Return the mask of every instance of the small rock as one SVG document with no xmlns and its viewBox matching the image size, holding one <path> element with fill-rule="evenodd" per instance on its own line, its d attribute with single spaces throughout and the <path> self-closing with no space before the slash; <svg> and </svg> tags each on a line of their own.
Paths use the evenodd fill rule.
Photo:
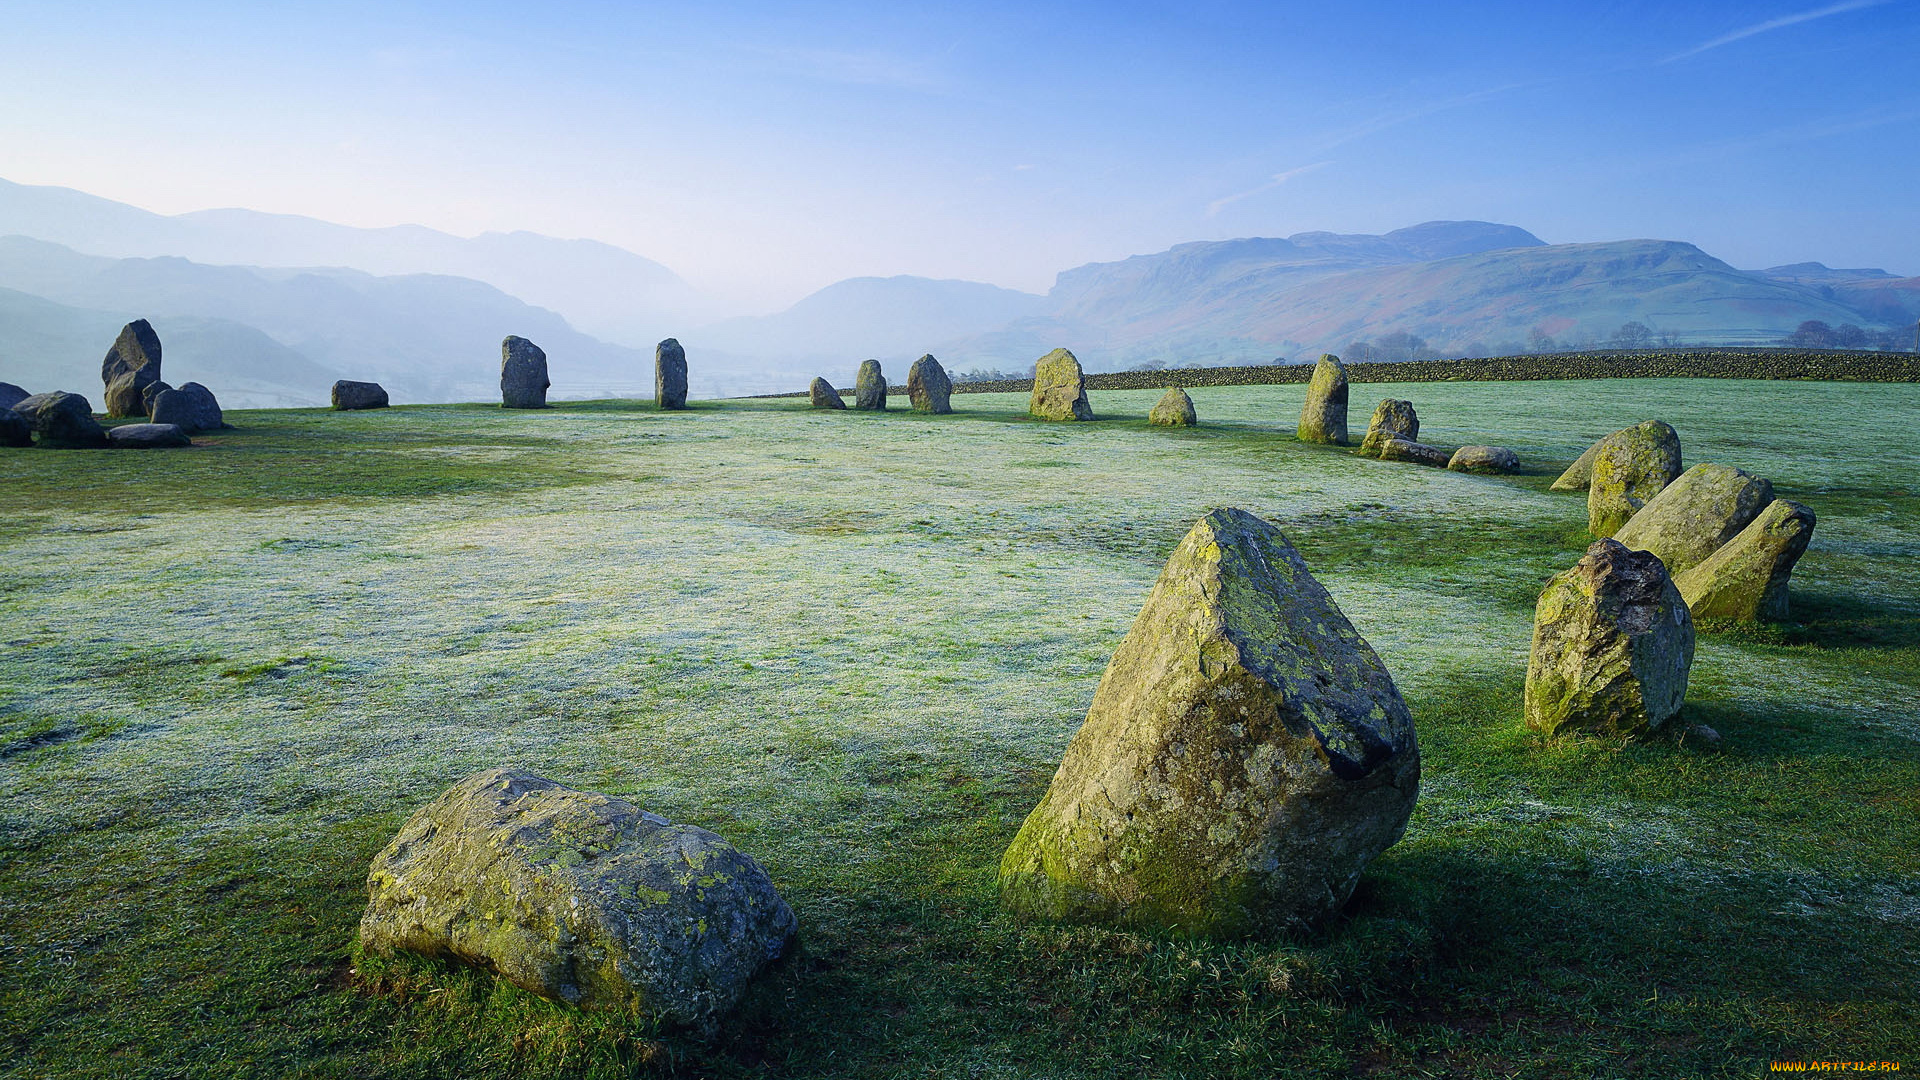
<svg viewBox="0 0 1920 1080">
<path fill-rule="evenodd" d="M 1475 445 L 1459 447 L 1448 461 L 1447 468 L 1456 472 L 1490 474 L 1510 474 L 1518 471 L 1520 463 L 1516 453 L 1505 447 Z"/>
<path fill-rule="evenodd" d="M 1149 425 L 1192 427 L 1197 424 L 1197 414 L 1190 396 L 1181 387 L 1171 387 L 1150 410 Z"/>
<path fill-rule="evenodd" d="M 163 381 L 154 381 L 143 388 L 142 393 L 143 414 L 151 417 L 155 398 L 161 393 L 175 388 Z"/>
<path fill-rule="evenodd" d="M 189 382 L 178 388 L 163 391 L 153 398 L 150 416 L 153 423 L 164 424 L 176 424 L 189 433 L 216 430 L 226 427 L 223 412 L 211 391 L 196 382 Z"/>
<path fill-rule="evenodd" d="M 546 394 L 550 386 L 546 353 L 529 340 L 516 336 L 508 336 L 503 340 L 500 382 L 503 408 L 530 409 L 547 409 Z"/>
<path fill-rule="evenodd" d="M 1815 513 L 1801 504 L 1776 498 L 1728 542 L 1705 559 L 1676 577 L 1676 586 L 1695 618 L 1784 621 L 1788 615 L 1789 582 L 1794 567 L 1807 547 L 1816 524 Z"/>
<path fill-rule="evenodd" d="M 161 343 L 147 320 L 140 319 L 126 325 L 105 357 L 102 366 L 106 413 L 110 418 L 144 415 L 142 393 L 147 385 L 161 379 Z"/>
<path fill-rule="evenodd" d="M 136 423 L 116 426 L 106 431 L 110 446 L 117 448 L 140 449 L 183 447 L 191 445 L 191 439 L 179 424 L 160 422 L 156 423 Z"/>
<path fill-rule="evenodd" d="M 1525 692 L 1525 724 L 1549 735 L 1568 730 L 1620 736 L 1655 730 L 1678 712 L 1684 699 L 1695 645 L 1695 626 L 1686 604 L 1660 560 L 1649 553 L 1632 551 L 1611 538 L 1596 541 L 1576 565 L 1551 579 L 1539 597 Z"/>
<path fill-rule="evenodd" d="M 916 360 L 910 368 L 907 381 L 907 388 L 912 409 L 935 414 L 949 414 L 953 411 L 950 404 L 951 380 L 935 357 L 929 353 Z"/>
<path fill-rule="evenodd" d="M 1656 494 L 1615 533 L 1614 538 L 1631 549 L 1651 552 L 1660 558 L 1670 574 L 1678 575 L 1703 561 L 1744 528 L 1773 500 L 1771 482 L 1733 467 L 1708 463 L 1694 466 Z"/>
<path fill-rule="evenodd" d="M 10 410 L 19 403 L 32 395 L 24 389 L 14 384 L 4 382 L 0 382 L 0 410 Z"/>
<path fill-rule="evenodd" d="M 1691 724 L 1686 730 L 1686 734 L 1701 741 L 1710 747 L 1718 747 L 1722 741 L 1722 736 L 1713 728 L 1704 724 Z"/>
<path fill-rule="evenodd" d="M 1347 418 L 1349 387 L 1347 374 L 1338 356 L 1324 353 L 1317 363 L 1309 384 L 1296 436 L 1302 441 L 1344 445 L 1348 439 Z"/>
<path fill-rule="evenodd" d="M 1443 468 L 1449 464 L 1450 456 L 1446 450 L 1395 436 L 1389 436 L 1378 444 L 1375 451 L 1380 460 L 1387 461 L 1407 462 Z"/>
<path fill-rule="evenodd" d="M 1361 454 L 1377 454 L 1381 445 L 1391 438 L 1398 438 L 1418 443 L 1419 419 L 1411 401 L 1389 398 L 1381 401 L 1374 411 L 1360 449 Z"/>
<path fill-rule="evenodd" d="M 885 410 L 887 406 L 887 386 L 880 363 L 874 359 L 867 359 L 859 367 L 856 379 L 854 408 L 862 410 Z"/>
<path fill-rule="evenodd" d="M 1681 474 L 1681 449 L 1675 429 L 1661 421 L 1649 421 L 1605 439 L 1594 459 L 1588 491 L 1590 533 L 1601 538 L 1614 536 L 1645 504 Z"/>
<path fill-rule="evenodd" d="M 0 408 L 0 447 L 32 447 L 32 427 L 27 418 L 10 407 Z"/>
<path fill-rule="evenodd" d="M 815 377 L 809 387 L 810 406 L 817 409 L 844 410 L 847 406 L 839 392 L 825 378 Z"/>
<path fill-rule="evenodd" d="M 660 410 L 679 410 L 687 408 L 688 386 L 688 365 L 684 349 L 676 339 L 668 338 L 657 344 L 656 351 L 656 403 Z"/>
<path fill-rule="evenodd" d="M 1067 349 L 1057 348 L 1036 362 L 1029 408 L 1030 415 L 1041 419 L 1065 421 L 1090 421 L 1094 418 L 1086 392 L 1084 372 L 1076 357 Z"/>
<path fill-rule="evenodd" d="M 106 446 L 106 434 L 93 415 L 90 404 L 83 396 L 61 391 L 54 391 L 30 396 L 15 405 L 14 410 L 27 420 L 40 446 L 46 448 L 97 448 Z"/>
<path fill-rule="evenodd" d="M 332 407 L 336 410 L 358 410 L 390 407 L 388 394 L 380 384 L 372 382 L 341 380 L 333 384 L 331 392 Z"/>
</svg>

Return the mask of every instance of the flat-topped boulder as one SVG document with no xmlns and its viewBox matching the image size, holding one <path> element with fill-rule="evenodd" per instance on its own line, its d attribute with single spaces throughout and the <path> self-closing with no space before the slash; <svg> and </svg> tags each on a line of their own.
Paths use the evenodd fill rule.
<svg viewBox="0 0 1920 1080">
<path fill-rule="evenodd" d="M 546 353 L 529 339 L 510 335 L 503 339 L 500 383 L 503 408 L 541 409 L 548 408 L 546 398 L 550 385 Z"/>
<path fill-rule="evenodd" d="M 1372 414 L 1367 432 L 1363 438 L 1360 450 L 1363 454 L 1377 454 L 1381 446 L 1388 440 L 1396 438 L 1414 443 L 1418 442 L 1419 421 L 1413 404 L 1406 400 L 1388 398 L 1381 401 Z"/>
<path fill-rule="evenodd" d="M 1789 615 L 1789 584 L 1792 570 L 1807 547 L 1817 521 L 1813 512 L 1802 504 L 1777 498 L 1760 511 L 1750 523 L 1707 558 L 1676 576 L 1675 584 L 1696 619 L 1764 620 L 1784 621 Z"/>
<path fill-rule="evenodd" d="M 1309 383 L 1296 436 L 1302 441 L 1344 445 L 1348 439 L 1347 416 L 1349 397 L 1349 385 L 1347 373 L 1339 358 L 1332 354 L 1323 354 L 1317 362 Z"/>
<path fill-rule="evenodd" d="M 79 449 L 104 447 L 107 442 L 105 432 L 93 415 L 90 403 L 84 396 L 62 391 L 53 391 L 29 396 L 14 406 L 14 411 L 26 419 L 39 446 L 49 448 Z"/>
<path fill-rule="evenodd" d="M 687 408 L 688 390 L 688 365 L 684 349 L 676 338 L 667 338 L 656 345 L 656 407 L 663 410 L 679 410 Z"/>
<path fill-rule="evenodd" d="M 198 382 L 188 382 L 177 388 L 170 388 L 154 396 L 149 414 L 152 424 L 176 424 L 188 433 L 216 430 L 227 427 L 223 411 L 211 391 Z"/>
<path fill-rule="evenodd" d="M 161 378 L 162 349 L 159 338 L 146 319 L 138 319 L 126 325 L 104 358 L 102 365 L 106 415 L 111 418 L 145 415 L 142 396 L 144 388 Z"/>
<path fill-rule="evenodd" d="M 389 407 L 389 396 L 383 387 L 376 382 L 341 380 L 333 384 L 331 391 L 331 407 L 336 410 L 359 410 Z"/>
<path fill-rule="evenodd" d="M 1366 864 L 1401 837 L 1418 794 L 1419 754 L 1411 715 L 1386 669 L 1278 529 L 1245 511 L 1221 508 L 1200 519 L 1175 550 L 1099 683 L 1091 707 L 1044 796 L 1003 856 L 999 878 L 1003 902 L 1014 912 L 1035 918 L 1133 924 L 1224 936 L 1296 929 L 1321 923 L 1350 897 Z"/>
<path fill-rule="evenodd" d="M 128 449 L 145 449 L 183 447 L 192 445 L 188 434 L 179 424 L 150 422 L 119 425 L 107 430 L 107 437 L 110 447 Z"/>
<path fill-rule="evenodd" d="M 844 410 L 847 406 L 839 392 L 823 377 L 816 377 L 810 382 L 808 395 L 811 407 L 818 409 Z"/>
<path fill-rule="evenodd" d="M 1589 530 L 1595 537 L 1612 537 L 1651 499 L 1681 474 L 1681 448 L 1675 429 L 1661 421 L 1649 421 L 1608 437 L 1594 457 L 1591 479 L 1588 486 Z"/>
<path fill-rule="evenodd" d="M 1197 423 L 1197 415 L 1191 397 L 1181 387 L 1170 387 L 1150 410 L 1149 425 L 1180 427 L 1194 427 Z"/>
<path fill-rule="evenodd" d="M 929 353 L 918 358 L 910 367 L 907 380 L 907 389 L 911 405 L 914 410 L 936 414 L 949 414 L 953 411 L 950 402 L 952 387 L 951 380 L 938 360 Z"/>
<path fill-rule="evenodd" d="M 673 823 L 620 798 L 574 790 L 521 770 L 497 768 L 470 775 L 411 816 L 390 844 L 375 857 L 368 876 L 369 902 L 360 924 L 361 946 L 379 955 L 402 951 L 477 965 L 536 995 L 581 1006 L 633 1007 L 659 1020 L 709 1030 L 741 999 L 754 975 L 787 948 L 796 928 L 794 915 L 758 864 L 711 831 Z"/>
<path fill-rule="evenodd" d="M 1650 552 L 1658 556 L 1671 574 L 1677 575 L 1705 560 L 1749 524 L 1774 499 L 1770 481 L 1730 466 L 1706 463 L 1691 468 L 1648 500 L 1614 535 L 1615 540 L 1632 549 Z"/>
<path fill-rule="evenodd" d="M 1450 453 L 1443 449 L 1396 436 L 1389 435 L 1375 446 L 1374 454 L 1384 461 L 1412 463 L 1442 468 L 1446 467 L 1450 460 Z"/>
<path fill-rule="evenodd" d="M 1677 713 L 1683 703 L 1695 647 L 1695 627 L 1688 607 L 1659 558 L 1649 553 L 1633 551 L 1611 538 L 1593 543 L 1578 564 L 1550 579 L 1539 598 L 1524 700 L 1525 723 L 1544 734 L 1578 731 L 1618 737 L 1658 729 Z"/>
<path fill-rule="evenodd" d="M 1510 474 L 1519 471 L 1520 463 L 1517 453 L 1505 447 L 1477 445 L 1459 447 L 1449 459 L 1446 467 L 1457 472 L 1484 474 Z"/>
<path fill-rule="evenodd" d="M 1084 372 L 1077 358 L 1066 348 L 1057 348 L 1036 362 L 1029 408 L 1030 415 L 1041 419 L 1061 421 L 1090 421 L 1094 418 L 1086 392 Z"/>
<path fill-rule="evenodd" d="M 30 392 L 14 384 L 0 381 L 0 410 L 10 410 L 21 401 L 31 396 Z"/>
<path fill-rule="evenodd" d="M 854 409 L 884 411 L 887 407 L 887 384 L 880 363 L 873 358 L 861 362 L 856 376 Z"/>
</svg>

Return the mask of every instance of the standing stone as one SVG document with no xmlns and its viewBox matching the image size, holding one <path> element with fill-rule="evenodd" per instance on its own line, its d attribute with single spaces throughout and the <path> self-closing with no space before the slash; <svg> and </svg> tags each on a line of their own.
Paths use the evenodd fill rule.
<svg viewBox="0 0 1920 1080">
<path fill-rule="evenodd" d="M 1661 421 L 1650 421 L 1609 437 L 1595 456 L 1589 488 L 1589 531 L 1599 538 L 1612 537 L 1638 510 L 1681 474 L 1681 449 L 1675 430 Z"/>
<path fill-rule="evenodd" d="M 142 392 L 147 385 L 160 379 L 161 371 L 161 343 L 147 320 L 139 319 L 126 325 L 103 360 L 102 377 L 105 388 L 106 415 L 111 418 L 144 415 Z"/>
<path fill-rule="evenodd" d="M 1377 454 L 1382 444 L 1393 438 L 1399 438 L 1414 443 L 1418 442 L 1419 421 L 1413 405 L 1410 401 L 1389 398 L 1381 401 L 1374 411 L 1360 449 L 1363 454 L 1372 453 Z"/>
<path fill-rule="evenodd" d="M 1414 463 L 1445 469 L 1449 463 L 1451 457 L 1446 450 L 1393 435 L 1389 435 L 1377 445 L 1375 452 L 1382 461 Z"/>
<path fill-rule="evenodd" d="M 1197 413 L 1190 397 L 1181 387 L 1171 387 L 1151 409 L 1148 420 L 1150 425 L 1181 427 L 1194 427 L 1197 423 Z"/>
<path fill-rule="evenodd" d="M 1774 500 L 1728 542 L 1703 561 L 1677 576 L 1675 584 L 1695 618 L 1784 621 L 1788 615 L 1789 580 L 1794 566 L 1807 547 L 1817 520 L 1811 509 L 1789 500 Z"/>
<path fill-rule="evenodd" d="M 380 384 L 372 382 L 341 380 L 334 383 L 331 392 L 332 407 L 336 410 L 357 410 L 389 407 L 389 395 Z"/>
<path fill-rule="evenodd" d="M 223 413 L 211 391 L 196 382 L 188 382 L 179 388 L 166 390 L 154 397 L 150 412 L 151 422 L 159 424 L 176 424 L 189 433 L 214 430 L 226 427 Z"/>
<path fill-rule="evenodd" d="M 548 376 L 547 357 L 543 350 L 529 340 L 516 336 L 508 336 L 502 342 L 501 382 L 502 408 L 542 409 L 547 407 L 546 396 L 550 383 Z"/>
<path fill-rule="evenodd" d="M 1684 600 L 1657 555 L 1632 551 L 1613 539 L 1599 539 L 1575 566 L 1551 578 L 1539 599 L 1525 691 L 1525 722 L 1530 728 L 1550 735 L 1567 729 L 1620 737 L 1657 729 L 1678 711 L 1684 699 L 1695 643 L 1694 623 Z"/>
<path fill-rule="evenodd" d="M 1336 911 L 1350 896 L 1366 863 L 1401 837 L 1417 797 L 1419 757 L 1411 715 L 1379 657 L 1357 633 L 1279 530 L 1242 510 L 1221 508 L 1201 519 L 1178 546 L 1103 675 L 1086 718 L 1046 792 L 1001 860 L 999 887 L 1008 908 L 1044 919 L 1111 921 L 1222 935 L 1310 926 Z"/>
<path fill-rule="evenodd" d="M 1650 552 L 1659 557 L 1670 574 L 1677 576 L 1706 559 L 1749 524 L 1774 499 L 1770 481 L 1729 466 L 1708 463 L 1697 465 L 1661 490 L 1613 536 L 1630 549 Z"/>
<path fill-rule="evenodd" d="M 174 423 L 149 423 L 122 424 L 106 431 L 109 445 L 115 448 L 137 449 L 183 447 L 192 445 L 186 430 Z"/>
<path fill-rule="evenodd" d="M 1552 484 L 1549 490 L 1560 491 L 1586 491 L 1590 485 L 1593 461 L 1608 440 L 1624 434 L 1631 429 L 1624 429 L 1591 444 Z"/>
<path fill-rule="evenodd" d="M 1347 441 L 1347 412 L 1349 397 L 1348 376 L 1338 356 L 1324 353 L 1317 363 L 1309 384 L 1296 436 L 1302 441 L 1344 445 Z"/>
<path fill-rule="evenodd" d="M 953 411 L 950 404 L 951 381 L 943 368 L 934 356 L 927 353 L 914 362 L 910 368 L 907 380 L 907 388 L 912 409 L 935 414 L 949 414 Z"/>
<path fill-rule="evenodd" d="M 171 385 L 163 381 L 156 381 L 146 385 L 142 390 L 142 400 L 143 414 L 151 418 L 155 399 L 163 392 L 174 389 Z"/>
<path fill-rule="evenodd" d="M 470 775 L 411 816 L 390 844 L 375 857 L 368 878 L 369 902 L 359 927 L 362 947 L 385 955 L 397 950 L 477 964 L 531 993 L 583 1006 L 633 1007 L 665 1021 L 708 1029 L 739 1001 L 754 974 L 784 951 L 795 931 L 795 917 L 758 863 L 709 831 L 668 821 L 619 798 L 573 790 L 521 770 L 497 768 Z"/>
<path fill-rule="evenodd" d="M 677 339 L 670 338 L 660 341 L 656 348 L 656 403 L 660 410 L 679 410 L 687 408 L 688 385 L 688 368 L 685 352 Z"/>
<path fill-rule="evenodd" d="M 13 409 L 27 420 L 41 447 L 54 448 L 97 448 L 106 446 L 106 434 L 92 414 L 90 403 L 83 396 L 60 391 L 31 395 L 17 404 Z"/>
<path fill-rule="evenodd" d="M 1084 372 L 1076 357 L 1065 348 L 1057 348 L 1036 362 L 1030 401 L 1030 415 L 1041 419 L 1069 421 L 1090 421 L 1094 418 L 1086 393 Z"/>
<path fill-rule="evenodd" d="M 30 447 L 32 443 L 32 427 L 26 417 L 11 407 L 0 407 L 0 447 Z"/>
<path fill-rule="evenodd" d="M 1510 474 L 1518 471 L 1520 464 L 1517 454 L 1505 447 L 1475 445 L 1459 447 L 1448 461 L 1447 468 L 1458 472 L 1492 474 Z"/>
<path fill-rule="evenodd" d="M 19 403 L 32 395 L 24 389 L 14 384 L 4 382 L 0 382 L 0 410 L 10 410 Z"/>
<path fill-rule="evenodd" d="M 844 410 L 847 406 L 839 393 L 825 378 L 815 377 L 809 387 L 809 395 L 810 405 L 815 409 Z"/>
<path fill-rule="evenodd" d="M 887 386 L 880 362 L 874 359 L 869 359 L 861 363 L 856 378 L 854 408 L 864 410 L 885 410 L 887 406 Z"/>
</svg>

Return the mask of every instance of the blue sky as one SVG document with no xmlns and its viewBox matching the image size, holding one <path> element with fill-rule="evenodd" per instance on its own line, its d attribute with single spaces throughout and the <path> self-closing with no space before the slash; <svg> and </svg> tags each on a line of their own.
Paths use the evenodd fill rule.
<svg viewBox="0 0 1920 1080">
<path fill-rule="evenodd" d="M 1741 267 L 1812 259 L 1920 274 L 1920 87 L 1911 76 L 1920 47 L 1920 0 L 1651 3 L 1033 5 L 803 4 L 48 4 L 14 1 L 3 11 L 10 63 L 0 67 L 0 178 L 68 186 L 164 212 L 234 205 L 371 226 L 415 222 L 463 234 L 514 228 L 608 240 L 660 260 L 744 310 L 770 310 L 844 276 L 910 273 L 1045 291 L 1057 270 L 1194 240 L 1315 230 L 1376 232 L 1439 217 L 1518 223 L 1553 243 L 1646 237 L 1689 240 Z"/>
</svg>

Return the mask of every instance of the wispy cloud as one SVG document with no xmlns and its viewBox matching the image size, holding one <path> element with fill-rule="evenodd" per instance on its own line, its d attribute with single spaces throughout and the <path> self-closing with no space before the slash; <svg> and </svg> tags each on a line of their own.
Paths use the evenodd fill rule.
<svg viewBox="0 0 1920 1080">
<path fill-rule="evenodd" d="M 1746 26 L 1665 58 L 1662 63 L 1670 63 L 1764 33 L 1844 13 L 1882 5 L 1891 0 L 1843 0 L 1843 2 L 1780 17 Z"/>
<path fill-rule="evenodd" d="M 1267 182 L 1250 189 L 1214 200 L 1208 204 L 1207 216 L 1211 217 L 1217 215 L 1221 209 L 1235 202 L 1276 188 L 1295 178 L 1318 170 L 1332 164 L 1332 161 L 1320 161 L 1274 174 Z"/>
</svg>

